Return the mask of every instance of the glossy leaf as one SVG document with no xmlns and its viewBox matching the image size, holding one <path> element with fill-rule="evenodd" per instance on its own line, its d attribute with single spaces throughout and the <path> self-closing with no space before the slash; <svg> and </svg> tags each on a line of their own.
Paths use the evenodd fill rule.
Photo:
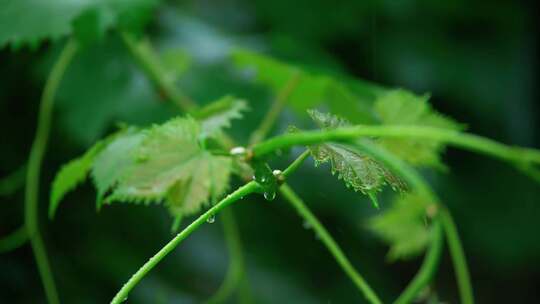
<svg viewBox="0 0 540 304">
<path fill-rule="evenodd" d="M 330 162 L 333 175 L 337 174 L 339 179 L 341 179 L 345 182 L 346 186 L 369 196 L 372 201 L 374 206 L 378 208 L 378 203 L 376 197 L 376 193 L 382 190 L 383 187 L 388 184 L 395 190 L 405 190 L 405 184 L 377 161 L 353 148 L 343 144 L 335 143 L 326 143 L 324 144 L 314 145 L 309 147 L 311 154 L 315 160 L 317 166 L 322 163 Z M 310 110 L 309 113 L 313 120 L 323 129 L 331 129 L 351 125 L 348 121 L 333 115 L 319 112 L 315 110 Z"/>
</svg>

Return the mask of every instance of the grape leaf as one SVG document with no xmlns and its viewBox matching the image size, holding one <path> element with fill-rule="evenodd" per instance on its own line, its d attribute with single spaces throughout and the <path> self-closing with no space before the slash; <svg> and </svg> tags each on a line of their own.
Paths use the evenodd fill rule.
<svg viewBox="0 0 540 304">
<path fill-rule="evenodd" d="M 307 71 L 266 56 L 246 50 L 238 49 L 232 53 L 233 62 L 236 66 L 254 74 L 256 81 L 268 87 L 275 93 L 283 89 L 291 79 L 298 76 L 298 82 L 288 98 L 288 104 L 299 113 L 304 113 L 308 109 L 324 104 L 331 111 L 356 123 L 373 123 L 374 119 L 371 110 L 371 105 L 375 98 L 386 90 L 380 87 L 358 80 L 353 81 L 342 79 L 335 75 L 331 76 Z"/>
<path fill-rule="evenodd" d="M 105 202 L 123 201 L 128 202 L 158 202 L 165 200 L 174 216 L 188 215 L 198 211 L 204 204 L 221 196 L 227 188 L 231 169 L 231 160 L 227 157 L 215 156 L 204 150 L 198 145 L 202 126 L 192 118 L 176 118 L 162 125 L 156 126 L 142 132 L 141 142 L 128 157 L 132 158 L 127 166 L 120 171 L 117 184 L 113 188 L 110 195 L 105 198 Z"/>
<path fill-rule="evenodd" d="M 338 178 L 343 180 L 348 188 L 358 191 L 369 196 L 376 208 L 378 208 L 378 202 L 375 194 L 388 184 L 395 190 L 401 190 L 405 189 L 405 184 L 377 161 L 353 148 L 346 145 L 331 142 L 322 144 L 314 145 L 309 147 L 311 154 L 315 160 L 315 165 L 318 166 L 322 163 L 330 162 L 333 175 L 338 174 Z M 344 119 L 333 115 L 319 112 L 315 110 L 309 110 L 308 112 L 317 125 L 323 129 L 333 129 L 350 125 L 350 123 Z"/>
<path fill-rule="evenodd" d="M 222 129 L 231 127 L 231 120 L 244 118 L 242 112 L 248 110 L 247 103 L 243 100 L 235 98 L 231 96 L 225 96 L 211 103 L 203 108 L 191 114 L 192 116 L 201 122 L 203 135 L 208 136 L 214 136 L 220 133 Z"/>
<path fill-rule="evenodd" d="M 143 137 L 142 133 L 133 128 L 127 130 L 118 136 L 109 144 L 108 144 L 96 158 L 92 166 L 92 170 L 91 174 L 98 193 L 97 196 L 97 204 L 98 210 L 101 206 L 104 198 L 107 192 L 111 190 L 118 182 L 127 168 L 134 162 L 133 151 L 141 144 Z"/>
<path fill-rule="evenodd" d="M 79 38 L 88 38 L 92 39 L 100 35 L 99 33 L 116 26 L 131 30 L 139 30 L 148 19 L 153 8 L 159 0 L 84 0 L 80 1 L 64 0 L 4 0 L 0 12 L 0 48 L 7 44 L 11 44 L 15 47 L 28 44 L 35 45 L 46 38 L 54 40 L 72 33 L 74 27 L 79 28 L 76 32 L 83 33 Z M 93 13 L 87 12 L 94 9 Z"/>
<path fill-rule="evenodd" d="M 52 187 L 49 208 L 49 218 L 53 218 L 60 202 L 65 195 L 72 190 L 79 184 L 85 181 L 92 167 L 94 160 L 98 154 L 106 145 L 106 141 L 99 141 L 83 155 L 80 157 L 71 161 L 63 166 L 57 174 L 53 182 Z"/>
<path fill-rule="evenodd" d="M 381 96 L 375 103 L 374 110 L 381 123 L 387 125 L 410 125 L 425 126 L 456 130 L 462 130 L 464 127 L 453 120 L 444 116 L 433 110 L 428 102 L 430 95 L 417 96 L 409 92 L 402 90 L 393 90 Z M 386 138 L 377 140 L 379 144 L 399 157 L 413 165 L 420 166 L 444 167 L 440 159 L 440 153 L 444 151 L 445 145 L 436 141 L 431 140 L 399 139 L 391 139 Z"/>
<path fill-rule="evenodd" d="M 370 220 L 368 224 L 368 229 L 375 233 L 375 234 L 391 246 L 388 255 L 388 259 L 392 261 L 399 259 L 407 259 L 415 257 L 422 253 L 428 245 L 431 233 L 426 220 L 426 213 L 429 203 L 424 197 L 414 193 L 410 193 L 398 197 L 390 209 Z"/>
</svg>

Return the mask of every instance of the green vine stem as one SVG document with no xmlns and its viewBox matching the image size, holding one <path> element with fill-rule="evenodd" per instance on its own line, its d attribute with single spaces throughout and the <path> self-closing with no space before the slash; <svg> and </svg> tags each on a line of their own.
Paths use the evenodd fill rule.
<svg viewBox="0 0 540 304">
<path fill-rule="evenodd" d="M 438 141 L 487 155 L 507 161 L 514 164 L 520 169 L 525 171 L 534 168 L 531 164 L 540 164 L 540 152 L 536 150 L 532 149 L 517 147 L 511 147 L 486 138 L 475 135 L 438 128 L 413 126 L 356 126 L 322 131 L 309 131 L 285 134 L 268 140 L 254 146 L 252 150 L 255 157 L 260 158 L 272 153 L 277 150 L 299 145 L 310 145 L 328 141 L 350 141 L 362 137 L 401 137 L 418 138 Z"/>
<path fill-rule="evenodd" d="M 207 304 L 216 304 L 225 302 L 229 298 L 241 281 L 244 271 L 245 266 L 244 265 L 243 250 L 237 225 L 232 212 L 228 209 L 224 209 L 220 218 L 222 222 L 224 230 L 224 233 L 229 252 L 230 260 L 229 268 L 222 284 L 218 290 L 207 302 Z"/>
<path fill-rule="evenodd" d="M 157 55 L 148 41 L 144 40 L 139 40 L 133 35 L 126 32 L 120 33 L 125 45 L 137 61 L 146 74 L 158 89 L 165 97 L 184 110 L 190 110 L 196 107 L 196 104 L 186 95 L 177 88 L 173 80 L 166 76 L 163 65 Z"/>
<path fill-rule="evenodd" d="M 431 239 L 431 243 L 424 260 L 420 269 L 408 286 L 393 304 L 405 304 L 412 303 L 420 292 L 430 283 L 435 274 L 442 253 L 443 241 L 443 230 L 440 222 L 440 218 L 436 217 L 432 224 Z"/>
<path fill-rule="evenodd" d="M 10 234 L 6 236 L 0 240 L 0 253 L 8 252 L 16 249 L 20 247 L 25 244 L 28 239 L 28 235 L 27 235 L 25 226 L 22 226 Z"/>
<path fill-rule="evenodd" d="M 28 165 L 25 194 L 25 223 L 26 229 L 34 254 L 38 268 L 44 287 L 48 302 L 52 304 L 59 303 L 57 292 L 45 249 L 38 227 L 38 205 L 39 183 L 41 167 L 49 136 L 49 132 L 51 124 L 53 104 L 57 89 L 69 64 L 78 50 L 77 42 L 73 39 L 70 39 L 63 49 L 58 59 L 55 63 L 46 82 L 41 100 L 38 119 L 36 135 L 31 150 Z"/>
<path fill-rule="evenodd" d="M 255 193 L 259 193 L 263 191 L 262 187 L 255 181 L 251 181 L 246 184 L 227 196 L 199 217 L 170 241 L 141 267 L 128 281 L 115 296 L 111 302 L 113 304 L 122 303 L 127 297 L 129 293 L 147 273 L 151 270 L 165 257 L 186 238 L 209 219 L 214 216 L 228 206 L 250 194 Z M 296 160 L 285 171 L 292 175 L 294 169 L 298 168 Z"/>
<path fill-rule="evenodd" d="M 382 303 L 378 297 L 361 275 L 356 271 L 339 246 L 325 228 L 313 214 L 301 199 L 287 184 L 283 184 L 279 190 L 284 197 L 311 226 L 324 245 L 325 245 L 337 262 L 354 283 L 362 292 L 369 303 L 376 304 Z"/>
<path fill-rule="evenodd" d="M 474 298 L 470 276 L 466 261 L 465 255 L 456 226 L 449 212 L 445 207 L 440 212 L 441 221 L 444 227 L 449 248 L 449 249 L 456 274 L 458 286 L 460 291 L 461 302 L 465 304 L 474 304 Z"/>
<path fill-rule="evenodd" d="M 435 204 L 436 217 L 440 222 L 445 233 L 453 263 L 455 266 L 456 278 L 462 304 L 473 304 L 474 300 L 471 281 L 463 248 L 455 225 L 452 219 L 450 212 L 441 204 L 439 199 L 420 175 L 408 165 L 385 150 L 368 141 L 356 141 L 354 145 L 364 152 L 380 161 L 393 171 L 400 175 L 404 180 L 408 182 L 413 189 L 420 194 L 426 196 L 427 199 Z M 436 260 L 428 254 L 419 272 L 415 278 L 420 277 L 423 279 L 413 279 L 405 291 L 413 297 L 412 291 L 420 292 L 429 282 L 435 273 L 438 259 Z M 428 252 L 438 252 L 431 247 Z M 432 242 L 431 246 L 437 245 Z"/>
<path fill-rule="evenodd" d="M 287 102 L 290 96 L 294 91 L 300 81 L 301 77 L 299 72 L 295 72 L 281 89 L 278 93 L 271 106 L 261 123 L 255 131 L 251 134 L 249 142 L 250 146 L 255 144 L 259 142 L 265 138 L 268 134 L 272 128 L 279 115 L 283 109 Z"/>
<path fill-rule="evenodd" d="M 137 41 L 133 35 L 124 32 L 120 34 L 127 48 L 139 64 L 147 76 L 161 92 L 164 95 L 179 108 L 185 112 L 197 110 L 198 106 L 192 99 L 182 93 L 172 81 L 167 77 L 159 58 L 149 41 Z M 235 284 L 238 284 L 244 274 L 244 265 L 242 251 L 237 248 L 241 248 L 241 242 L 233 213 L 227 211 L 223 217 L 224 233 L 226 242 L 230 251 L 230 256 L 231 264 L 227 273 L 225 280 L 217 293 L 210 301 L 216 297 L 218 300 L 235 288 Z M 224 148 L 230 149 L 236 145 L 233 140 L 224 134 L 218 139 Z M 228 235 L 231 233 L 236 235 Z"/>
<path fill-rule="evenodd" d="M 235 191 L 219 202 L 199 217 L 171 240 L 142 266 L 128 281 L 115 296 L 111 302 L 113 304 L 119 304 L 126 300 L 131 290 L 164 258 L 186 238 L 203 224 L 207 223 L 208 219 L 214 216 L 226 207 L 250 194 L 260 191 L 260 186 L 255 182 L 253 181 L 246 184 Z"/>
</svg>

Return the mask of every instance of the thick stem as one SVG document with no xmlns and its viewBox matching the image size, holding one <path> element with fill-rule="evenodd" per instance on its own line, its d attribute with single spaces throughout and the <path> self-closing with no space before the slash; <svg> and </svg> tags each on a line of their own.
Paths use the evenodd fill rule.
<svg viewBox="0 0 540 304">
<path fill-rule="evenodd" d="M 412 303 L 417 296 L 432 280 L 437 270 L 442 252 L 443 242 L 443 233 L 440 221 L 437 217 L 432 224 L 431 239 L 431 243 L 422 265 L 420 269 L 408 286 L 394 303 L 395 304 L 405 304 Z"/>
<path fill-rule="evenodd" d="M 115 296 L 111 302 L 113 304 L 121 303 L 126 300 L 130 292 L 154 267 L 174 249 L 186 238 L 197 229 L 208 221 L 208 219 L 214 216 L 226 207 L 248 195 L 259 191 L 260 186 L 255 182 L 249 182 L 229 195 L 200 216 L 170 241 L 141 267 L 128 281 Z"/>
<path fill-rule="evenodd" d="M 362 137 L 405 137 L 432 140 L 445 143 L 480 153 L 514 163 L 520 170 L 528 170 L 528 168 L 533 168 L 530 164 L 540 164 L 540 152 L 533 149 L 506 146 L 495 141 L 475 135 L 449 130 L 429 127 L 407 126 L 356 126 L 351 127 L 320 131 L 310 131 L 287 134 L 273 138 L 256 145 L 252 149 L 255 157 L 260 158 L 272 153 L 277 150 L 299 145 L 310 145 L 330 141 L 350 141 Z"/>
<path fill-rule="evenodd" d="M 28 163 L 25 194 L 25 223 L 26 229 L 34 254 L 38 268 L 44 287 L 48 302 L 54 304 L 59 303 L 57 292 L 45 249 L 38 228 L 38 205 L 39 183 L 41 167 L 49 136 L 53 104 L 57 89 L 66 70 L 69 64 L 78 50 L 78 46 L 75 40 L 71 39 L 67 43 L 53 67 L 47 80 L 45 86 L 41 100 L 36 135 L 31 150 Z"/>
<path fill-rule="evenodd" d="M 439 212 L 445 233 L 454 268 L 456 274 L 456 278 L 459 289 L 461 302 L 463 304 L 474 304 L 474 298 L 470 275 L 467 264 L 464 251 L 462 246 L 456 226 L 448 210 L 444 208 Z"/>
<path fill-rule="evenodd" d="M 280 191 L 286 200 L 295 208 L 302 218 L 308 222 L 314 230 L 317 235 L 344 271 L 363 294 L 368 301 L 373 304 L 380 304 L 382 302 L 360 274 L 355 269 L 336 242 L 324 227 L 313 214 L 297 194 L 286 184 L 281 186 Z"/>
<path fill-rule="evenodd" d="M 240 282 L 244 271 L 244 262 L 242 245 L 236 221 L 230 209 L 224 209 L 220 218 L 223 224 L 225 240 L 228 246 L 229 258 L 230 259 L 229 268 L 222 284 L 218 290 L 207 302 L 207 304 L 216 304 L 225 302 L 231 295 Z"/>
<path fill-rule="evenodd" d="M 299 72 L 295 72 L 280 91 L 278 93 L 268 112 L 266 114 L 263 120 L 259 126 L 252 134 L 249 141 L 250 146 L 255 144 L 259 142 L 265 138 L 269 133 L 287 102 L 290 96 L 299 83 L 301 77 Z"/>
<path fill-rule="evenodd" d="M 132 35 L 123 31 L 120 35 L 128 49 L 153 83 L 164 96 L 171 101 L 184 110 L 190 110 L 197 106 L 192 100 L 175 86 L 173 79 L 169 79 L 164 71 L 163 65 L 149 43 L 143 40 L 139 41 Z"/>
</svg>

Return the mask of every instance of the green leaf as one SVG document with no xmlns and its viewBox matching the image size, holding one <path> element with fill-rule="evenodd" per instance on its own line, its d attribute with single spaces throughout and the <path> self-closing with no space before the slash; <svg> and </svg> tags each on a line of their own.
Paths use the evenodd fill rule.
<svg viewBox="0 0 540 304">
<path fill-rule="evenodd" d="M 131 125 L 148 125 L 157 121 L 163 121 L 177 114 L 177 110 L 174 106 L 161 102 L 154 86 L 146 78 L 140 69 L 134 68 L 133 59 L 129 55 L 126 48 L 118 38 L 108 34 L 102 43 L 95 44 L 79 52 L 68 69 L 57 92 L 58 122 L 62 127 L 71 140 L 81 145 L 88 146 L 104 135 L 116 122 L 121 121 Z M 89 79 L 97 79 L 101 81 L 93 81 L 91 86 L 87 85 Z"/>
<path fill-rule="evenodd" d="M 198 158 L 183 166 L 184 176 L 179 179 L 168 192 L 167 199 L 169 207 L 173 215 L 188 215 L 198 212 L 203 205 L 208 202 L 215 203 L 225 192 L 228 188 L 229 183 L 231 162 L 229 157 L 212 156 L 209 152 L 202 152 Z"/>
<path fill-rule="evenodd" d="M 148 20 L 151 11 L 159 0 L 89 0 L 83 1 L 61 0 L 4 0 L 0 12 L 0 48 L 7 44 L 11 44 L 15 47 L 28 44 L 35 45 L 45 39 L 57 39 L 72 33 L 74 27 L 78 28 L 77 32 L 84 32 L 83 39 L 90 37 L 96 37 L 96 33 L 103 32 L 107 29 L 117 26 L 129 30 L 139 30 Z M 86 13 L 90 10 L 94 10 L 94 13 Z M 77 18 L 77 22 L 73 23 Z"/>
<path fill-rule="evenodd" d="M 103 11 L 96 8 L 91 8 L 86 10 L 75 19 L 74 19 L 72 23 L 74 35 L 76 36 L 78 41 L 84 46 L 86 46 L 101 40 L 103 39 L 107 27 L 111 22 L 112 15 L 105 15 Z"/>
<path fill-rule="evenodd" d="M 97 207 L 100 208 L 104 199 L 106 194 L 116 185 L 128 167 L 132 165 L 134 161 L 133 151 L 140 145 L 143 139 L 143 134 L 135 129 L 129 129 L 120 134 L 109 144 L 102 151 L 96 158 L 92 166 L 92 177 L 98 193 L 97 196 Z"/>
<path fill-rule="evenodd" d="M 140 144 L 130 152 L 123 155 L 130 159 L 127 165 L 119 170 L 117 182 L 113 188 L 110 195 L 105 198 L 106 202 L 120 201 L 140 203 L 160 202 L 165 200 L 173 215 L 177 217 L 191 214 L 196 212 L 207 203 L 218 199 L 227 190 L 231 168 L 231 160 L 227 157 L 215 156 L 204 150 L 199 145 L 201 127 L 198 122 L 190 118 L 176 118 L 162 125 L 156 126 L 142 132 L 142 138 Z"/>
<path fill-rule="evenodd" d="M 415 257 L 421 254 L 425 249 L 429 242 L 431 233 L 426 218 L 426 211 L 430 204 L 424 197 L 414 193 L 410 193 L 398 197 L 390 209 L 370 220 L 367 227 L 390 246 L 390 250 L 388 254 L 389 260 L 394 261 L 398 259 L 407 259 Z"/>
<path fill-rule="evenodd" d="M 243 100 L 230 96 L 225 96 L 216 101 L 213 102 L 201 109 L 193 113 L 191 115 L 202 123 L 202 132 L 204 136 L 215 136 L 219 134 L 222 129 L 231 127 L 231 120 L 244 118 L 242 113 L 248 110 L 247 103 Z"/>
<path fill-rule="evenodd" d="M 382 95 L 376 102 L 374 106 L 374 110 L 381 123 L 387 125 L 412 125 L 434 127 L 455 130 L 462 130 L 464 127 L 451 119 L 440 114 L 433 109 L 428 102 L 430 95 L 417 96 L 409 92 L 402 90 L 395 90 Z M 439 156 L 446 149 L 444 145 L 438 142 L 430 140 L 390 139 L 385 138 L 378 141 L 382 146 L 404 160 L 416 166 L 444 167 Z"/>
<path fill-rule="evenodd" d="M 330 162 L 333 175 L 338 174 L 338 179 L 342 179 L 345 183 L 347 187 L 369 196 L 376 208 L 378 208 L 378 203 L 375 194 L 388 184 L 395 190 L 403 190 L 406 188 L 403 182 L 377 161 L 353 148 L 346 145 L 335 143 L 326 143 L 308 147 L 315 161 L 315 165 L 318 166 L 322 163 Z M 331 129 L 351 125 L 348 121 L 333 115 L 319 112 L 314 110 L 307 111 L 318 126 L 324 129 Z"/>
<path fill-rule="evenodd" d="M 94 160 L 98 154 L 106 145 L 106 141 L 99 141 L 82 156 L 69 162 L 60 169 L 53 182 L 52 187 L 49 208 L 49 218 L 53 218 L 61 200 L 66 194 L 72 190 L 79 184 L 85 181 L 92 166 Z"/>
<path fill-rule="evenodd" d="M 352 125 L 348 121 L 342 118 L 332 114 L 328 113 L 323 113 L 313 109 L 309 109 L 307 112 L 315 123 L 316 123 L 319 128 L 324 129 L 333 129 L 341 127 L 346 127 Z"/>
<path fill-rule="evenodd" d="M 254 74 L 256 81 L 268 87 L 276 94 L 286 86 L 289 81 L 295 77 L 299 78 L 298 82 L 288 99 L 288 105 L 302 115 L 308 109 L 325 103 L 329 110 L 356 123 L 373 123 L 374 119 L 370 110 L 372 102 L 385 90 L 380 87 L 358 80 L 349 80 L 333 75 L 326 75 L 318 73 L 313 73 L 266 56 L 246 50 L 238 49 L 232 55 L 235 65 L 240 68 L 245 69 Z"/>
</svg>

